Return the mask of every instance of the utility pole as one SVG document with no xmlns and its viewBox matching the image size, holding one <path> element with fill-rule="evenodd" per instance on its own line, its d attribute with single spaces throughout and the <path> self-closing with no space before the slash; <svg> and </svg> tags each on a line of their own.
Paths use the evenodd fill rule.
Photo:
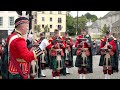
<svg viewBox="0 0 120 90">
<path fill-rule="evenodd" d="M 77 27 L 76 36 L 78 33 L 77 34 L 78 31 L 78 10 L 77 13 Z"/>
</svg>

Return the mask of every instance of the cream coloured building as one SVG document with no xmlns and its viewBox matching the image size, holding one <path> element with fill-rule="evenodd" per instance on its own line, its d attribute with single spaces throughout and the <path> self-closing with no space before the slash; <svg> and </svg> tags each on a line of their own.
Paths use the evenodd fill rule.
<svg viewBox="0 0 120 90">
<path fill-rule="evenodd" d="M 66 30 L 66 19 L 67 11 L 37 11 L 36 18 L 36 25 L 40 25 L 41 31 L 44 32 L 44 29 L 47 25 L 48 27 L 51 35 L 52 35 L 55 29 L 59 29 L 60 33 L 61 36 Z"/>
</svg>

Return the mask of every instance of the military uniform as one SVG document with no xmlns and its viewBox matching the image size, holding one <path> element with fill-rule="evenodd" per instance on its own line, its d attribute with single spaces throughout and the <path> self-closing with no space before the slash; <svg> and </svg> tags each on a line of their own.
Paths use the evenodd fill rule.
<svg viewBox="0 0 120 90">
<path fill-rule="evenodd" d="M 73 66 L 73 50 L 72 46 L 73 46 L 72 38 L 63 36 L 62 39 L 64 42 L 66 46 L 66 48 L 64 50 L 65 55 L 64 56 L 66 67 L 66 74 L 70 74 L 68 70 L 68 68 L 74 67 Z"/>
<path fill-rule="evenodd" d="M 24 78 L 22 79 L 27 79 L 29 78 L 30 68 L 30 63 L 31 61 L 36 59 L 39 54 L 40 56 L 42 49 L 43 49 L 48 46 L 48 43 L 45 39 L 43 42 L 39 47 L 31 52 L 28 50 L 27 45 L 25 40 L 22 36 L 21 32 L 20 32 L 17 30 L 15 30 L 8 38 L 7 42 L 8 46 L 9 56 L 9 63 L 8 61 L 9 65 L 8 67 L 9 75 L 9 79 L 19 79 Z M 21 24 L 24 23 L 30 23 L 27 21 L 29 21 L 28 19 L 24 17 L 19 17 L 21 18 L 17 18 L 15 22 L 15 27 L 16 27 Z"/>
<path fill-rule="evenodd" d="M 51 40 L 49 40 L 51 44 L 50 43 L 51 46 L 50 51 L 49 55 L 50 53 L 50 67 L 53 71 L 52 72 L 53 77 L 59 77 L 60 76 L 60 72 L 59 71 L 63 69 L 64 67 L 65 69 L 65 65 L 64 54 L 65 43 L 64 42 L 58 43 L 57 40 L 59 41 L 60 40 L 61 42 L 62 40 L 60 37 L 56 38 L 57 37 L 52 37 Z M 57 56 L 58 54 L 62 56 L 61 57 L 60 63 L 58 60 L 57 62 Z M 60 49 L 61 51 L 60 52 L 56 50 Z M 60 66 L 59 67 L 59 65 L 60 65 Z M 59 68 L 61 69 L 58 69 Z M 58 39 L 59 39 L 59 40 L 58 40 Z"/>
<path fill-rule="evenodd" d="M 109 79 L 110 79 L 110 75 L 114 73 L 112 72 L 118 72 L 118 50 L 117 43 L 115 39 L 116 38 L 114 38 L 110 36 L 109 38 L 103 37 L 105 38 L 101 39 L 100 50 L 101 48 L 101 55 L 100 59 L 99 66 L 103 66 L 103 72 L 105 75 L 105 79 Z M 109 76 L 109 78 L 107 77 Z M 108 73 L 108 76 L 107 75 Z"/>
<path fill-rule="evenodd" d="M 84 35 L 79 35 L 78 37 L 77 35 L 75 47 L 77 48 L 76 55 L 77 55 L 76 59 L 75 66 L 78 67 L 78 73 L 81 75 L 82 74 L 93 73 L 92 60 L 91 44 L 91 39 L 90 35 L 86 35 L 82 36 Z M 84 38 L 85 40 L 84 44 L 81 40 L 82 39 Z M 81 77 L 83 76 L 81 76 L 79 77 L 82 79 Z"/>
<path fill-rule="evenodd" d="M 41 74 L 42 77 L 46 77 L 47 76 L 43 73 L 43 69 L 44 70 L 49 67 L 49 63 L 48 54 L 48 50 L 47 47 L 44 51 L 43 49 L 43 53 L 38 57 L 39 62 L 38 60 L 38 66 L 40 67 L 38 71 L 38 76 L 39 78 Z M 40 44 L 41 43 L 43 39 L 42 40 L 43 36 L 38 42 Z"/>
</svg>

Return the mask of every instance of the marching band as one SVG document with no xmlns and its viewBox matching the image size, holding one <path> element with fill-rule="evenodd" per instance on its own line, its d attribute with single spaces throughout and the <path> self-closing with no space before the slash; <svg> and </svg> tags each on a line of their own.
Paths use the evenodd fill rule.
<svg viewBox="0 0 120 90">
<path fill-rule="evenodd" d="M 28 37 L 26 41 L 23 37 L 23 35 L 28 31 L 24 29 L 27 29 L 29 21 L 26 17 L 21 17 L 15 20 L 15 28 L 16 28 L 13 33 L 9 36 L 7 41 L 8 49 L 8 65 L 9 79 L 32 79 L 44 77 L 48 77 L 43 72 L 47 69 L 51 69 L 51 74 L 54 80 L 55 79 L 60 79 L 60 76 L 70 74 L 69 68 L 76 67 L 78 68 L 79 79 L 87 79 L 86 75 L 92 73 L 94 73 L 93 68 L 92 49 L 92 45 L 91 36 L 88 34 L 86 29 L 82 30 L 81 35 L 77 35 L 75 43 L 73 43 L 72 39 L 66 31 L 64 34 L 65 35 L 61 37 L 59 34 L 59 30 L 55 29 L 54 31 L 54 35 L 50 37 L 48 34 L 48 37 L 45 33 L 41 32 L 40 35 L 39 40 L 33 41 L 33 35 L 28 33 Z M 108 32 L 107 30 L 106 35 L 102 40 L 101 38 L 100 49 L 101 54 L 100 59 L 99 66 L 103 66 L 103 72 L 105 76 L 105 79 L 110 79 L 111 74 L 112 74 L 119 71 L 118 66 L 118 53 L 117 40 L 111 35 L 109 31 Z M 75 44 L 76 49 L 76 59 L 75 64 L 74 66 L 73 59 L 73 47 Z M 0 45 L 0 59 L 2 59 L 2 48 Z"/>
</svg>

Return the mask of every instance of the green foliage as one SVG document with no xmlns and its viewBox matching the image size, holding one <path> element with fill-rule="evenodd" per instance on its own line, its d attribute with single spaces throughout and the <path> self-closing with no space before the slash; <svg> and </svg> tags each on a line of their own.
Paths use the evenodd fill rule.
<svg viewBox="0 0 120 90">
<path fill-rule="evenodd" d="M 91 15 L 90 13 L 86 13 L 86 14 L 81 16 L 77 18 L 77 17 L 73 18 L 69 13 L 71 12 L 69 11 L 67 16 L 66 17 L 66 28 L 69 33 L 69 35 L 76 35 L 76 32 L 78 36 L 81 32 L 81 30 L 87 28 L 86 24 L 89 20 L 96 21 L 98 19 L 96 15 Z M 77 29 L 77 20 L 78 18 L 78 32 Z"/>
<path fill-rule="evenodd" d="M 87 16 L 85 17 L 89 20 L 92 20 L 93 23 L 95 21 L 99 18 L 95 15 L 93 15 L 89 13 L 87 13 L 83 16 Z"/>
<path fill-rule="evenodd" d="M 107 31 L 109 30 L 109 27 L 106 26 L 106 24 L 104 24 L 104 26 L 101 30 L 101 32 L 104 36 L 106 32 Z"/>
<path fill-rule="evenodd" d="M 39 33 L 41 30 L 40 25 L 35 25 L 34 30 L 35 28 L 35 31 Z"/>
<path fill-rule="evenodd" d="M 50 30 L 50 29 L 47 24 L 44 29 L 44 32 L 49 32 Z"/>
</svg>

